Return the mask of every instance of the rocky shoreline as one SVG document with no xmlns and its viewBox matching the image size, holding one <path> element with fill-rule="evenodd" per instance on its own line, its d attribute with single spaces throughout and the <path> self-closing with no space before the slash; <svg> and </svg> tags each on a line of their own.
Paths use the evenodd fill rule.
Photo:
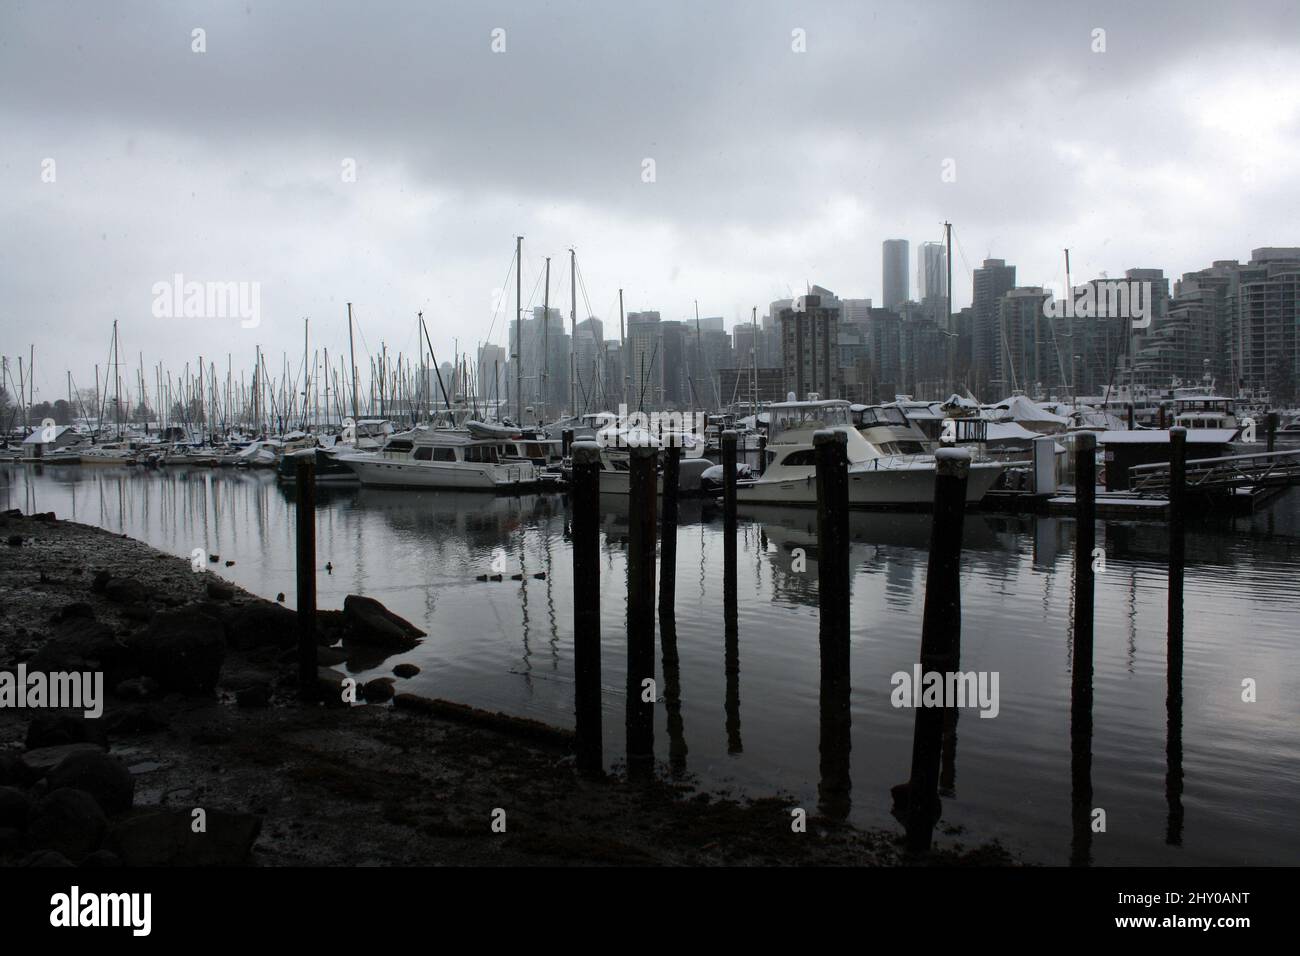
<svg viewBox="0 0 1300 956">
<path fill-rule="evenodd" d="M 219 559 L 200 569 L 130 538 L 45 515 L 6 512 L 0 523 L 0 672 L 102 672 L 102 717 L 86 718 L 82 712 L 0 706 L 0 865 L 327 865 L 768 864 L 891 865 L 905 861 L 896 833 L 862 831 L 808 811 L 807 833 L 792 832 L 790 799 L 737 800 L 666 779 L 635 785 L 617 776 L 588 780 L 573 770 L 571 733 L 547 725 L 400 692 L 413 664 L 355 688 L 358 705 L 346 704 L 343 665 L 371 669 L 425 636 L 369 598 L 350 596 L 341 610 L 319 612 L 318 682 L 328 706 L 299 700 L 295 613 L 218 578 Z M 996 844 L 970 849 L 951 841 L 927 862 L 1004 864 L 1012 861 Z"/>
</svg>

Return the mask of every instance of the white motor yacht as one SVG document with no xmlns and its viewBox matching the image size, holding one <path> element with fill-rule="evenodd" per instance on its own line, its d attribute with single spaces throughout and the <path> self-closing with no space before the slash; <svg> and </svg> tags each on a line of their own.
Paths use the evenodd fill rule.
<svg viewBox="0 0 1300 956">
<path fill-rule="evenodd" d="M 337 460 L 353 470 L 364 486 L 461 489 L 494 491 L 529 485 L 539 480 L 538 468 L 529 461 L 502 461 L 498 452 L 499 438 L 477 438 L 466 429 L 417 428 L 393 435 L 379 451 L 338 454 Z"/>
<path fill-rule="evenodd" d="M 737 482 L 737 500 L 743 503 L 816 504 L 816 472 L 813 436 L 818 430 L 831 429 L 846 435 L 850 504 L 863 506 L 924 505 L 933 503 L 936 464 L 933 454 L 889 454 L 874 444 L 854 425 L 851 403 L 837 399 L 780 403 L 770 406 L 770 421 L 764 474 L 759 478 Z M 967 502 L 979 502 L 1005 468 L 1003 463 L 986 460 L 973 460 L 967 484 Z"/>
</svg>

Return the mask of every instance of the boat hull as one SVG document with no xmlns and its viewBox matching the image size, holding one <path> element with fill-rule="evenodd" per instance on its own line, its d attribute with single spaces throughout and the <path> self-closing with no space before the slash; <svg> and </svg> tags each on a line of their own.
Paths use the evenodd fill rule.
<svg viewBox="0 0 1300 956">
<path fill-rule="evenodd" d="M 436 488 L 466 490 L 495 491 L 507 490 L 534 483 L 534 473 L 530 467 L 508 466 L 459 462 L 408 462 L 379 458 L 371 459 L 360 456 L 339 456 L 338 461 L 348 466 L 364 486 L 399 488 Z"/>
<path fill-rule="evenodd" d="M 893 506 L 926 507 L 933 505 L 935 476 L 934 468 L 873 469 L 869 467 L 856 466 L 849 471 L 848 494 L 850 506 L 875 507 Z M 782 480 L 758 479 L 737 484 L 737 500 L 742 503 L 761 503 L 816 506 L 817 497 L 815 474 L 811 473 L 804 477 Z M 997 462 L 980 462 L 972 464 L 967 483 L 966 500 L 968 504 L 978 503 L 995 483 L 1005 466 Z"/>
</svg>

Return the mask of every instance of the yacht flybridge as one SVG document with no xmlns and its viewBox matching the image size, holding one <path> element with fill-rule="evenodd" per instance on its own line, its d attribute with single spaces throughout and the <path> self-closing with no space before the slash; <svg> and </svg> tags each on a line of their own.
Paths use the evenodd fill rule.
<svg viewBox="0 0 1300 956">
<path fill-rule="evenodd" d="M 338 455 L 337 460 L 354 471 L 364 486 L 464 489 L 489 491 L 508 490 L 540 481 L 539 469 L 530 460 L 503 460 L 498 451 L 502 437 L 478 437 L 469 429 L 417 428 L 393 435 L 379 451 Z"/>
<path fill-rule="evenodd" d="M 925 505 L 933 502 L 936 461 L 932 454 L 894 454 L 900 434 L 892 430 L 898 423 L 888 422 L 890 439 L 879 445 L 868 439 L 874 430 L 855 427 L 853 405 L 840 399 L 776 403 L 769 407 L 770 421 L 764 473 L 761 477 L 737 482 L 737 499 L 743 503 L 816 504 L 816 472 L 813 439 L 815 432 L 828 428 L 846 435 L 850 504 L 862 506 Z M 967 485 L 967 502 L 978 502 L 996 481 L 1006 465 L 988 460 L 973 460 Z"/>
</svg>

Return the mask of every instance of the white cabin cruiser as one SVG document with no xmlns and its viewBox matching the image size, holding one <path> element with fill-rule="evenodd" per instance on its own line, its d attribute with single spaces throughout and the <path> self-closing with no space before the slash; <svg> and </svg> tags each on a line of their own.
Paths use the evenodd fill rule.
<svg viewBox="0 0 1300 956">
<path fill-rule="evenodd" d="M 736 484 L 738 502 L 808 505 L 816 505 L 816 472 L 813 436 L 818 430 L 831 429 L 846 435 L 850 504 L 859 506 L 924 505 L 933 503 L 936 463 L 933 454 L 888 454 L 875 445 L 854 425 L 851 403 L 839 399 L 778 403 L 770 406 L 770 428 L 763 476 Z M 967 503 L 979 502 L 1006 467 L 1000 462 L 981 460 L 972 462 L 967 485 Z"/>
<path fill-rule="evenodd" d="M 498 452 L 499 438 L 476 438 L 469 430 L 418 427 L 392 436 L 379 451 L 338 454 L 337 460 L 354 470 L 363 486 L 460 489 L 494 491 L 532 484 L 539 480 L 539 470 L 529 461 L 502 461 Z"/>
</svg>

